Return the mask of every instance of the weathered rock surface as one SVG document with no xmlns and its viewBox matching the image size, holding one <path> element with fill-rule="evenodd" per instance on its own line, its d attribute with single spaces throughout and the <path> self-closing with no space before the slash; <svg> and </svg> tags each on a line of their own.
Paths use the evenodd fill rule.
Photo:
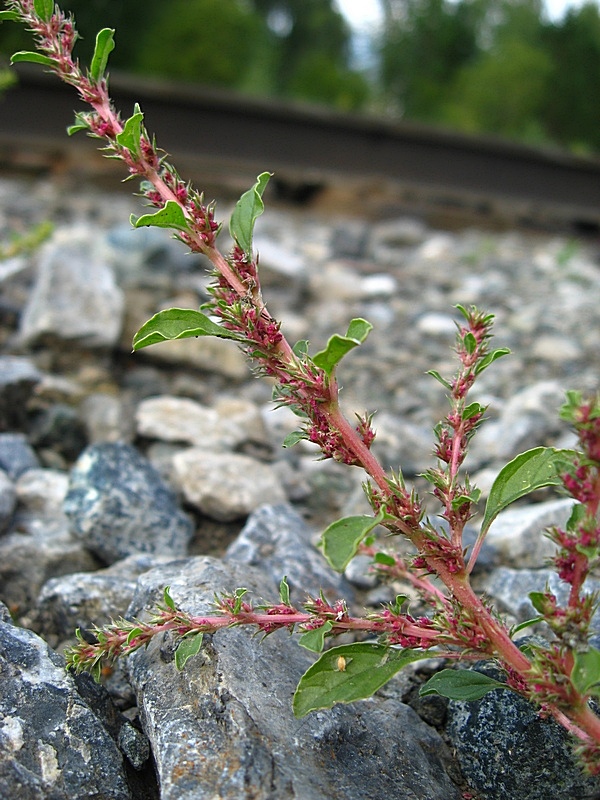
<svg viewBox="0 0 600 800">
<path fill-rule="evenodd" d="M 443 759 L 447 755 L 442 741 L 408 706 L 393 700 L 374 699 L 297 719 L 292 716 L 291 701 L 295 685 L 313 659 L 286 634 L 274 634 L 261 641 L 248 630 L 232 629 L 213 634 L 181 674 L 174 669 L 173 643 L 164 636 L 128 659 L 128 672 L 138 698 L 143 726 L 155 754 L 163 800 L 224 800 L 294 798 L 305 800 L 328 798 L 400 798 L 404 800 L 459 800 L 460 794 L 445 773 Z M 210 607 L 214 593 L 243 584 L 259 596 L 276 593 L 277 587 L 264 573 L 246 566 L 242 568 L 203 556 L 170 564 L 142 575 L 129 613 L 138 617 L 159 601 L 166 581 L 179 608 L 196 614 Z"/>
<path fill-rule="evenodd" d="M 73 533 L 99 558 L 108 564 L 137 552 L 178 555 L 185 553 L 193 531 L 190 519 L 178 508 L 174 494 L 164 483 L 152 465 L 131 446 L 118 443 L 104 443 L 92 446 L 83 453 L 71 473 L 69 489 L 64 502 L 64 510 L 70 521 Z"/>
<path fill-rule="evenodd" d="M 63 660 L 32 632 L 12 625 L 5 609 L 0 625 L 0 673 L 2 677 L 2 691 L 0 695 L 0 796 L 22 800 L 92 798 L 99 800 L 132 800 L 122 754 L 100 721 L 79 694 L 72 678 L 65 672 Z"/>
</svg>

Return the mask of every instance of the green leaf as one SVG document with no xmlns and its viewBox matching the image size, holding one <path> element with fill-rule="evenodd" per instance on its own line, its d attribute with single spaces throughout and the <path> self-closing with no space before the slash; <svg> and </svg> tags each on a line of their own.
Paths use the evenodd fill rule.
<svg viewBox="0 0 600 800">
<path fill-rule="evenodd" d="M 44 22 L 48 22 L 51 18 L 53 14 L 54 10 L 54 0 L 34 0 L 34 9 L 36 13 Z"/>
<path fill-rule="evenodd" d="M 474 416 L 485 413 L 486 407 L 476 402 L 469 404 L 463 411 L 462 414 L 462 419 L 466 421 L 470 419 Z"/>
<path fill-rule="evenodd" d="M 164 228 L 171 228 L 183 231 L 189 231 L 189 223 L 184 214 L 182 207 L 175 200 L 169 200 L 161 210 L 151 214 L 145 214 L 137 218 L 133 214 L 131 217 L 131 223 L 136 228 L 147 226 L 152 226 Z"/>
<path fill-rule="evenodd" d="M 420 696 L 426 696 L 432 694 L 438 694 L 453 700 L 470 701 L 479 699 L 489 692 L 498 689 L 509 689 L 507 685 L 479 672 L 467 669 L 456 670 L 450 669 L 443 669 L 432 676 L 421 688 L 419 692 Z"/>
<path fill-rule="evenodd" d="M 471 332 L 467 332 L 463 337 L 463 344 L 468 354 L 473 354 L 477 347 L 477 341 L 475 336 Z"/>
<path fill-rule="evenodd" d="M 530 601 L 536 611 L 543 615 L 547 606 L 548 596 L 543 592 L 537 591 L 533 591 L 527 594 Z"/>
<path fill-rule="evenodd" d="M 326 634 L 330 632 L 333 626 L 331 621 L 326 621 L 322 626 L 306 632 L 298 639 L 298 644 L 311 651 L 319 653 L 323 650 Z"/>
<path fill-rule="evenodd" d="M 487 355 L 482 359 L 478 362 L 475 368 L 475 374 L 478 375 L 482 372 L 495 361 L 501 357 L 505 356 L 510 354 L 510 349 L 506 348 L 498 348 L 492 352 Z"/>
<path fill-rule="evenodd" d="M 328 526 L 322 535 L 320 543 L 325 557 L 332 568 L 339 572 L 343 572 L 356 553 L 361 541 L 383 520 L 385 515 L 380 512 L 377 517 L 367 516 L 351 516 L 340 519 Z"/>
<path fill-rule="evenodd" d="M 95 82 L 99 82 L 103 77 L 107 64 L 109 55 L 115 47 L 114 37 L 115 29 L 105 28 L 97 33 L 95 48 L 90 67 L 90 77 Z"/>
<path fill-rule="evenodd" d="M 239 247 L 247 254 L 251 256 L 254 226 L 257 219 L 264 211 L 262 196 L 272 173 L 265 172 L 258 176 L 257 180 L 253 187 L 241 196 L 235 207 L 230 220 L 230 234 Z"/>
<path fill-rule="evenodd" d="M 445 379 L 441 375 L 438 371 L 434 370 L 430 370 L 425 373 L 431 376 L 440 383 L 447 389 L 451 391 L 453 386 Z"/>
<path fill-rule="evenodd" d="M 135 351 L 156 343 L 170 340 L 203 336 L 214 336 L 228 339 L 239 340 L 239 336 L 235 333 L 214 322 L 201 312 L 190 309 L 182 309 L 172 308 L 158 312 L 139 329 L 133 338 L 133 350 Z"/>
<path fill-rule="evenodd" d="M 290 604 L 290 591 L 286 576 L 284 576 L 280 582 L 279 589 L 279 593 L 280 599 L 282 604 L 289 606 Z"/>
<path fill-rule="evenodd" d="M 166 586 L 163 592 L 163 601 L 166 607 L 176 612 L 176 606 L 174 601 L 170 594 L 170 586 Z"/>
<path fill-rule="evenodd" d="M 132 640 L 136 638 L 138 636 L 143 633 L 142 629 L 138 627 L 131 630 L 127 636 L 127 644 L 131 644 Z"/>
<path fill-rule="evenodd" d="M 387 566 L 394 566 L 396 563 L 396 559 L 392 556 L 386 553 L 382 552 L 377 552 L 374 557 L 374 563 L 375 563 Z"/>
<path fill-rule="evenodd" d="M 430 653 L 407 650 L 400 650 L 369 642 L 364 642 L 330 648 L 305 673 L 300 680 L 293 698 L 293 709 L 296 717 L 302 717 L 316 709 L 329 708 L 338 703 L 349 703 L 369 697 L 388 681 L 401 669 L 408 664 L 424 658 L 431 657 Z"/>
<path fill-rule="evenodd" d="M 538 447 L 521 454 L 511 461 L 500 471 L 493 484 L 487 501 L 480 535 L 485 535 L 493 521 L 500 512 L 513 502 L 537 489 L 551 485 L 559 485 L 561 481 L 556 462 L 572 451 L 557 450 L 553 448 Z"/>
<path fill-rule="evenodd" d="M 67 127 L 67 134 L 70 136 L 80 131 L 89 130 L 89 126 L 87 122 L 82 119 L 84 118 L 78 119 L 76 114 L 76 122 L 71 125 Z"/>
<path fill-rule="evenodd" d="M 136 155 L 140 154 L 140 143 L 142 128 L 142 123 L 144 115 L 141 111 L 139 104 L 135 102 L 134 109 L 134 113 L 124 124 L 122 132 L 116 135 L 116 142 Z"/>
<path fill-rule="evenodd" d="M 591 646 L 587 652 L 576 652 L 574 658 L 574 665 L 571 674 L 571 680 L 575 688 L 582 694 L 589 694 L 600 695 L 600 651 Z"/>
<path fill-rule="evenodd" d="M 307 439 L 306 434 L 301 431 L 294 431 L 285 436 L 282 445 L 285 448 L 294 447 L 298 442 Z"/>
<path fill-rule="evenodd" d="M 299 340 L 293 347 L 293 352 L 297 357 L 302 358 L 308 355 L 309 347 L 309 340 Z"/>
<path fill-rule="evenodd" d="M 49 57 L 36 52 L 26 51 L 18 51 L 11 56 L 10 63 L 12 64 L 20 62 L 30 62 L 52 67 L 55 63 L 53 59 Z"/>
<path fill-rule="evenodd" d="M 184 668 L 188 660 L 192 657 L 197 654 L 201 647 L 203 639 L 203 632 L 194 632 L 182 638 L 175 652 L 175 665 L 177 670 L 180 671 Z"/>
<path fill-rule="evenodd" d="M 366 339 L 373 326 L 367 321 L 361 318 L 351 320 L 345 337 L 338 334 L 333 335 L 329 340 L 326 348 L 318 353 L 313 357 L 313 361 L 316 366 L 322 369 L 330 376 L 337 365 L 346 353 L 358 346 Z"/>
<path fill-rule="evenodd" d="M 0 22 L 5 21 L 20 21 L 20 15 L 15 11 L 0 11 Z"/>
<path fill-rule="evenodd" d="M 513 638 L 516 634 L 522 630 L 535 624 L 543 621 L 543 617 L 534 617 L 515 625 L 510 628 L 510 637 Z"/>
</svg>

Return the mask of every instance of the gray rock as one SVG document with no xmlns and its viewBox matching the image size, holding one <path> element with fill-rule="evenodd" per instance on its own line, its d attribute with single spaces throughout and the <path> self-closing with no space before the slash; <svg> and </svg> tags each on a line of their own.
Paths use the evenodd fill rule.
<svg viewBox="0 0 600 800">
<path fill-rule="evenodd" d="M 600 779 L 585 777 L 570 748 L 567 732 L 551 719 L 542 719 L 534 706 L 513 692 L 499 690 L 488 693 L 480 700 L 468 702 L 449 701 L 447 730 L 457 754 L 463 775 L 468 783 L 485 800 L 583 800 L 600 796 Z M 499 675 L 497 669 L 482 665 L 478 670 L 498 679 Z"/>
<path fill-rule="evenodd" d="M 0 469 L 4 470 L 10 478 L 14 480 L 27 470 L 39 467 L 40 463 L 34 451 L 29 444 L 24 434 L 16 433 L 0 433 Z"/>
<path fill-rule="evenodd" d="M 30 429 L 29 436 L 32 445 L 39 450 L 48 449 L 58 453 L 70 462 L 75 460 L 88 443 L 85 427 L 75 409 L 63 403 L 57 403 L 44 410 L 35 420 Z"/>
<path fill-rule="evenodd" d="M 541 503 L 511 508 L 501 512 L 492 524 L 486 538 L 488 542 L 497 552 L 505 565 L 520 568 L 541 568 L 556 552 L 556 545 L 543 533 L 546 529 L 555 526 L 564 527 L 570 516 L 574 502 L 571 498 L 562 498 Z"/>
<path fill-rule="evenodd" d="M 265 442 L 266 434 L 259 409 L 255 404 L 236 398 L 222 398 L 212 409 L 190 399 L 170 396 L 160 396 L 146 399 L 139 404 L 136 414 L 138 435 L 167 442 L 180 442 L 203 447 L 207 450 L 226 451 L 234 449 L 246 441 Z"/>
<path fill-rule="evenodd" d="M 561 434 L 567 427 L 558 420 L 558 411 L 564 401 L 564 388 L 556 381 L 540 381 L 514 394 L 502 409 L 499 419 L 490 421 L 478 432 L 470 449 L 468 463 L 480 466 L 496 461 L 508 461 L 520 453 L 537 446 L 553 444 L 553 439 Z"/>
<path fill-rule="evenodd" d="M 59 229 L 45 246 L 40 253 L 38 277 L 22 316 L 20 330 L 20 337 L 24 344 L 33 344 L 44 339 L 63 341 L 75 341 L 81 346 L 92 348 L 111 348 L 117 343 L 121 329 L 124 306 L 123 294 L 115 282 L 113 272 L 97 251 L 97 236 L 85 226 Z"/>
<path fill-rule="evenodd" d="M 138 699 L 143 727 L 153 747 L 163 800 L 227 800 L 293 798 L 308 800 L 343 797 L 347 799 L 395 797 L 401 800 L 459 800 L 460 793 L 447 776 L 442 762 L 446 752 L 441 738 L 408 707 L 393 699 L 374 699 L 313 714 L 299 721 L 292 716 L 291 699 L 296 683 L 313 659 L 284 632 L 261 640 L 248 630 L 234 627 L 207 638 L 202 650 L 179 674 L 173 664 L 173 641 L 164 636 L 128 658 L 128 671 Z M 238 568 L 205 557 L 176 562 L 141 575 L 129 615 L 141 616 L 161 598 L 164 585 L 169 584 L 174 601 L 184 610 L 197 614 L 210 607 L 214 593 L 243 585 L 260 594 L 271 595 L 277 588 L 263 573 L 248 567 Z"/>
<path fill-rule="evenodd" d="M 144 572 L 171 559 L 166 556 L 153 556 L 136 554 L 116 563 L 110 567 L 93 572 L 79 572 L 50 579 L 43 586 L 38 596 L 31 626 L 50 643 L 55 645 L 62 641 L 73 637 L 76 628 L 87 629 L 108 624 L 117 617 L 124 615 L 134 595 L 137 577 Z"/>
<path fill-rule="evenodd" d="M 7 604 L 19 618 L 35 606 L 37 596 L 43 584 L 50 578 L 81 571 L 97 570 L 98 563 L 82 543 L 74 539 L 69 531 L 68 522 L 62 511 L 62 506 L 68 483 L 67 474 L 47 469 L 32 469 L 23 473 L 16 483 L 18 503 L 9 532 L 0 539 L 0 599 Z"/>
<path fill-rule="evenodd" d="M 62 506 L 68 489 L 69 479 L 67 472 L 50 469 L 34 469 L 22 473 L 16 482 L 15 487 L 17 497 L 21 509 L 32 514 L 59 521 L 66 521 Z"/>
<path fill-rule="evenodd" d="M 224 557 L 224 561 L 259 567 L 268 574 L 272 581 L 277 584 L 286 575 L 291 589 L 297 591 L 292 596 L 292 602 L 303 602 L 307 593 L 317 597 L 321 589 L 331 601 L 341 598 L 351 599 L 352 591 L 347 581 L 327 565 L 323 557 L 312 545 L 314 533 L 295 510 L 289 505 L 264 505 L 252 513 L 238 537 L 228 548 Z"/>
<path fill-rule="evenodd" d="M 555 571 L 548 569 L 531 570 L 527 569 L 514 569 L 507 567 L 498 567 L 491 572 L 484 582 L 484 589 L 487 594 L 496 600 L 500 609 L 508 613 L 519 623 L 538 615 L 533 606 L 528 596 L 530 592 L 543 592 L 547 586 L 557 597 L 559 605 L 565 606 L 568 600 L 570 588 L 568 584 L 560 579 Z M 600 590 L 600 581 L 589 577 L 585 584 L 586 591 L 591 592 Z M 600 620 L 596 614 L 592 624 L 600 630 Z"/>
<path fill-rule="evenodd" d="M 192 447 L 173 456 L 174 477 L 186 500 L 209 517 L 221 521 L 228 521 L 245 517 L 260 505 L 285 501 L 285 495 L 274 468 L 246 455 L 226 453 L 212 453 L 200 447 Z"/>
<path fill-rule="evenodd" d="M 6 530 L 12 517 L 16 504 L 16 490 L 14 484 L 10 479 L 4 470 L 0 470 L 0 533 Z"/>
<path fill-rule="evenodd" d="M 193 532 L 192 522 L 177 505 L 176 498 L 149 462 L 134 448 L 129 445 L 117 443 L 103 443 L 86 448 L 71 472 L 69 489 L 64 504 L 64 511 L 70 521 L 72 532 L 107 565 L 134 553 L 170 554 L 174 556 L 185 554 Z"/>
<path fill-rule="evenodd" d="M 102 800 L 132 800 L 122 755 L 106 730 L 78 693 L 72 678 L 65 672 L 62 659 L 56 654 L 34 633 L 3 621 L 0 625 L 0 671 L 3 677 L 3 686 L 0 698 L 0 797 L 24 800 L 37 800 L 42 797 L 57 800 L 92 797 Z"/>
<path fill-rule="evenodd" d="M 42 375 L 30 360 L 22 357 L 3 355 L 0 359 L 0 431 L 20 430 L 25 423 L 27 415 L 27 404 L 36 385 L 40 382 Z"/>
</svg>

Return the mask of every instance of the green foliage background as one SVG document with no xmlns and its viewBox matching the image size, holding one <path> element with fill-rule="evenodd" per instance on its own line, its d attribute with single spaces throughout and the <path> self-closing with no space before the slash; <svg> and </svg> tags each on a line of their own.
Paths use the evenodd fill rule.
<svg viewBox="0 0 600 800">
<path fill-rule="evenodd" d="M 358 67 L 353 59 L 351 31 L 332 0 L 143 0 L 65 0 L 60 5 L 75 14 L 82 38 L 77 51 L 84 63 L 90 59 L 96 32 L 103 27 L 115 27 L 117 47 L 111 56 L 110 69 L 233 89 L 251 94 L 325 104 L 346 111 L 370 112 L 447 127 L 476 134 L 489 133 L 537 144 L 556 145 L 585 153 L 600 151 L 600 12 L 596 1 L 568 10 L 560 20 L 549 20 L 542 0 L 363 0 L 379 4 L 386 20 L 380 32 L 372 35 L 369 63 Z M 0 51 L 6 54 L 28 46 L 27 34 L 17 25 L 0 25 Z"/>
</svg>

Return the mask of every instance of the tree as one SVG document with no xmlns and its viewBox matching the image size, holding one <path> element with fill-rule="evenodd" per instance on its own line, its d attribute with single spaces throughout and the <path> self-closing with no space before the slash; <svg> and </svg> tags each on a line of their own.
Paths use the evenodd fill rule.
<svg viewBox="0 0 600 800">
<path fill-rule="evenodd" d="M 477 27 L 481 11 L 481 0 L 462 0 L 456 4 L 444 0 L 387 0 L 384 4 L 386 24 L 380 46 L 381 62 L 381 82 L 387 106 L 408 118 L 426 121 L 435 121 L 448 90 L 458 70 L 477 53 Z"/>
<path fill-rule="evenodd" d="M 579 8 L 570 8 L 561 21 L 550 27 L 547 32 L 548 48 L 553 66 L 550 79 L 551 91 L 545 99 L 544 113 L 548 129 L 555 140 L 578 149 L 593 148 L 600 151 L 600 51 L 600 13 L 597 4 L 589 2 Z"/>
</svg>

